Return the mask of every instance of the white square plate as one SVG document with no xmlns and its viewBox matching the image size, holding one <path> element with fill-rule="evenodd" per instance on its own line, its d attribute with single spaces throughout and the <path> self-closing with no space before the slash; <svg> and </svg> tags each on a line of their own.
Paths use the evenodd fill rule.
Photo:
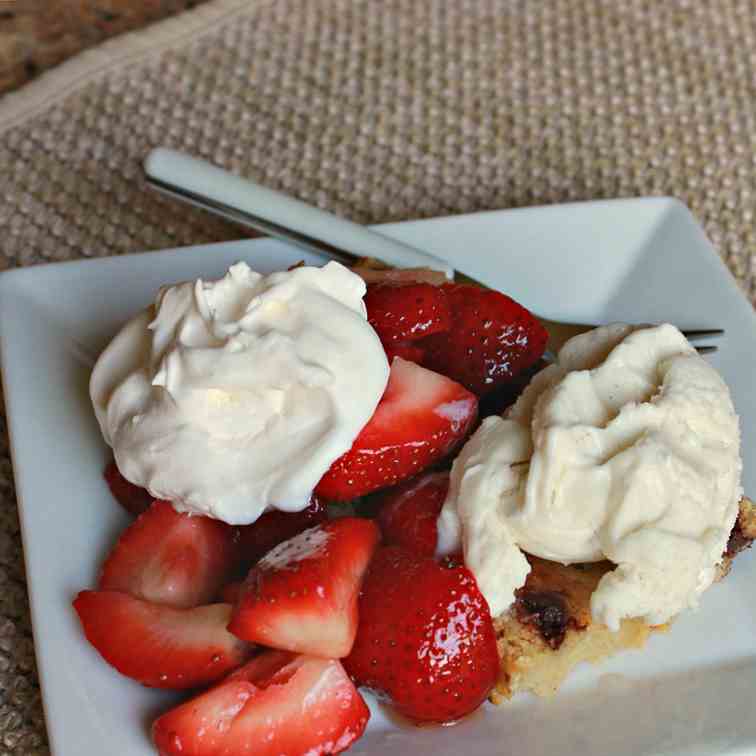
<svg viewBox="0 0 756 756">
<path fill-rule="evenodd" d="M 101 474 L 108 455 L 88 402 L 87 381 L 93 360 L 125 319 L 152 300 L 159 285 L 198 276 L 216 277 L 240 258 L 265 273 L 301 260 L 322 261 L 269 239 L 14 270 L 0 276 L 0 348 L 38 661 L 52 749 L 57 756 L 152 755 L 148 724 L 175 697 L 143 688 L 112 671 L 86 642 L 70 604 L 77 591 L 94 584 L 100 563 L 126 519 L 110 497 Z M 588 322 L 669 320 L 681 327 L 724 327 L 728 335 L 712 360 L 728 381 L 743 423 L 744 489 L 756 494 L 756 316 L 687 209 L 672 199 L 614 201 L 488 213 L 390 225 L 381 230 L 444 258 L 479 280 L 505 291 L 544 317 Z M 356 754 L 414 754 L 489 756 L 493 753 L 614 755 L 756 753 L 756 603 L 753 599 L 756 553 L 739 556 L 733 574 L 705 594 L 700 610 L 680 617 L 669 633 L 655 636 L 642 651 L 624 653 L 603 666 L 579 668 L 554 700 L 545 701 L 523 696 L 498 709 L 488 706 L 454 728 L 407 728 L 391 722 L 377 705 L 368 732 L 351 751 Z"/>
</svg>

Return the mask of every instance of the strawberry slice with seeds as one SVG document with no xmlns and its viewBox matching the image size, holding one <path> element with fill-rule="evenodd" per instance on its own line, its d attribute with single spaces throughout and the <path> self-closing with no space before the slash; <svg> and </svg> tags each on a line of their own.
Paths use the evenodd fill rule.
<svg viewBox="0 0 756 756">
<path fill-rule="evenodd" d="M 153 498 L 147 490 L 128 481 L 120 472 L 115 461 L 111 461 L 104 470 L 104 477 L 109 488 L 116 501 L 129 513 L 135 516 L 140 515 L 150 507 Z"/>
<path fill-rule="evenodd" d="M 502 416 L 509 407 L 514 404 L 534 376 L 549 364 L 542 358 L 522 372 L 511 381 L 481 397 L 479 404 L 479 422 L 486 417 L 493 415 Z"/>
<path fill-rule="evenodd" d="M 192 516 L 176 512 L 169 502 L 158 500 L 125 530 L 104 564 L 98 587 L 101 591 L 120 591 L 145 600 L 178 608 L 198 606 L 212 601 L 229 578 L 236 562 L 235 530 L 222 522 L 203 516 Z"/>
<path fill-rule="evenodd" d="M 395 546 L 386 546 L 377 550 L 364 581 L 359 603 L 360 620 L 357 636 L 351 653 L 344 661 L 344 667 L 357 683 L 368 687 L 391 700 L 402 714 L 418 721 L 446 722 L 456 720 L 477 708 L 486 698 L 497 679 L 499 664 L 495 633 L 487 602 L 480 593 L 473 575 L 463 566 L 450 561 L 442 564 Z"/>
<path fill-rule="evenodd" d="M 384 349 L 389 365 L 391 365 L 395 357 L 399 357 L 402 359 L 421 364 L 424 358 L 424 350 L 414 342 L 399 341 L 393 342 L 389 345 L 384 345 Z"/>
<path fill-rule="evenodd" d="M 434 334 L 448 331 L 451 326 L 450 308 L 444 288 L 424 283 L 408 283 L 403 285 L 377 284 L 368 285 L 364 301 L 366 306 L 369 323 L 373 326 L 383 344 L 388 346 L 396 342 L 411 341 Z"/>
<path fill-rule="evenodd" d="M 232 611 L 230 604 L 217 604 L 188 609 L 179 609 L 155 604 L 113 591 L 81 591 L 73 603 L 87 638 L 105 660 L 121 673 L 149 687 L 176 689 L 193 688 L 219 679 L 246 661 L 251 648 L 225 630 Z"/>
<path fill-rule="evenodd" d="M 363 576 L 380 536 L 380 531 L 373 521 L 349 517 L 332 521 L 307 530 L 277 546 L 260 560 L 252 569 L 246 579 L 234 607 L 229 630 L 240 638 L 274 648 L 328 658 L 346 657 L 352 647 L 357 625 L 357 600 Z"/>
<path fill-rule="evenodd" d="M 240 558 L 248 567 L 277 545 L 299 533 L 326 520 L 327 516 L 326 506 L 317 496 L 313 495 L 307 508 L 299 512 L 270 511 L 262 515 L 253 524 L 237 527 L 238 550 Z"/>
<path fill-rule="evenodd" d="M 243 583 L 242 581 L 233 581 L 224 586 L 220 594 L 220 598 L 223 603 L 235 604 L 241 594 Z"/>
<path fill-rule="evenodd" d="M 211 689 L 167 712 L 156 720 L 152 729 L 153 740 L 161 756 L 278 756 L 282 754 L 320 756 L 342 752 L 361 736 L 369 720 L 369 709 L 338 661 L 293 655 L 285 652 L 271 651 L 258 656 Z"/>
<path fill-rule="evenodd" d="M 424 366 L 448 376 L 480 396 L 485 394 L 509 382 L 540 359 L 545 349 L 548 336 L 540 322 L 525 308 L 502 293 L 466 284 L 447 284 L 442 287 L 447 295 L 451 310 L 452 329 L 447 333 L 432 335 L 420 342 L 425 351 Z"/>
<path fill-rule="evenodd" d="M 437 520 L 447 494 L 449 485 L 449 472 L 439 472 L 422 475 L 386 492 L 378 520 L 385 543 L 402 546 L 414 553 L 424 556 L 434 556 L 437 544 Z"/>
<path fill-rule="evenodd" d="M 316 492 L 327 499 L 346 501 L 395 484 L 420 473 L 452 452 L 465 438 L 476 418 L 477 398 L 462 386 L 447 378 L 408 361 L 397 358 L 392 362 L 387 388 L 373 416 L 357 437 L 350 450 L 335 461 L 317 485 Z"/>
</svg>

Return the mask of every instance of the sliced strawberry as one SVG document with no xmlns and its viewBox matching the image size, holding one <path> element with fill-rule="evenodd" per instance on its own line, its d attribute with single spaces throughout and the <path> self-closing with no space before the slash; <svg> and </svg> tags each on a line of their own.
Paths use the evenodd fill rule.
<svg viewBox="0 0 756 756">
<path fill-rule="evenodd" d="M 229 578 L 236 562 L 233 528 L 216 520 L 202 516 L 192 516 L 176 512 L 168 501 L 155 501 L 153 505 L 125 530 L 104 565 L 97 589 L 105 591 L 120 591 L 155 603 L 184 608 L 205 604 L 213 600 Z"/>
<path fill-rule="evenodd" d="M 463 553 L 460 550 L 451 554 L 446 555 L 440 558 L 439 563 L 448 569 L 455 569 L 465 566 Z"/>
<path fill-rule="evenodd" d="M 73 603 L 87 638 L 107 662 L 123 674 L 149 687 L 176 689 L 186 689 L 213 682 L 243 663 L 249 657 L 250 647 L 226 631 L 226 626 L 231 614 L 231 605 L 217 604 L 188 609 L 179 609 L 155 604 L 113 591 L 81 591 Z"/>
<path fill-rule="evenodd" d="M 514 403 L 535 375 L 549 364 L 545 360 L 539 359 L 534 365 L 523 371 L 511 381 L 481 397 L 479 404 L 479 422 L 486 417 L 493 415 L 501 416 L 509 406 Z"/>
<path fill-rule="evenodd" d="M 387 388 L 373 416 L 354 441 L 352 448 L 333 463 L 316 487 L 316 491 L 327 499 L 346 501 L 400 482 L 421 472 L 450 453 L 464 440 L 476 417 L 477 398 L 457 383 L 408 361 L 397 358 L 392 363 Z"/>
<path fill-rule="evenodd" d="M 234 581 L 225 585 L 222 590 L 220 596 L 223 603 L 235 604 L 239 598 L 242 589 L 243 583 L 242 581 Z"/>
<path fill-rule="evenodd" d="M 418 556 L 400 547 L 388 546 L 377 550 L 364 581 L 359 603 L 360 621 L 356 640 L 351 653 L 344 661 L 345 668 L 357 683 L 366 686 L 391 699 L 402 714 L 416 720 L 442 722 L 455 720 L 471 712 L 484 701 L 497 679 L 499 662 L 494 629 L 488 606 L 478 589 L 473 575 L 463 566 L 444 566 L 427 557 Z"/>
<path fill-rule="evenodd" d="M 420 364 L 424 358 L 424 350 L 414 342 L 398 341 L 400 342 L 393 342 L 389 345 L 384 345 L 384 349 L 390 366 L 394 359 L 396 357 Z"/>
<path fill-rule="evenodd" d="M 299 656 L 283 652 L 271 651 L 258 656 L 211 689 L 167 712 L 156 720 L 152 729 L 153 740 L 161 756 L 264 756 L 298 755 L 323 756 L 342 752 L 362 735 L 370 715 L 365 703 L 338 661 Z"/>
<path fill-rule="evenodd" d="M 115 461 L 111 461 L 104 470 L 104 477 L 112 494 L 117 501 L 126 511 L 135 516 L 139 515 L 149 508 L 154 499 L 147 490 L 130 482 L 120 472 Z"/>
<path fill-rule="evenodd" d="M 537 319 L 526 309 L 504 294 L 472 285 L 448 284 L 442 287 L 447 294 L 451 309 L 452 328 L 449 333 L 430 336 L 421 343 L 426 352 L 424 366 L 448 376 L 478 395 L 483 395 L 508 382 L 535 363 L 543 354 L 547 341 L 547 333 Z"/>
<path fill-rule="evenodd" d="M 252 524 L 238 527 L 238 548 L 241 561 L 249 567 L 275 546 L 301 532 L 326 520 L 327 516 L 326 506 L 317 496 L 313 495 L 309 506 L 300 512 L 271 511 L 264 514 Z"/>
<path fill-rule="evenodd" d="M 434 556 L 437 544 L 437 520 L 447 494 L 449 485 L 449 472 L 439 472 L 422 475 L 386 492 L 378 520 L 385 542 L 401 546 L 416 554 L 424 556 Z"/>
<path fill-rule="evenodd" d="M 329 658 L 340 658 L 348 654 L 352 646 L 357 625 L 357 599 L 364 572 L 380 537 L 379 528 L 371 521 L 358 518 L 342 518 L 314 527 L 275 547 L 254 566 L 245 581 L 229 625 L 229 630 L 240 638 L 275 648 Z"/>
<path fill-rule="evenodd" d="M 450 309 L 444 288 L 424 283 L 407 283 L 402 285 L 380 284 L 369 284 L 364 299 L 367 310 L 368 320 L 375 330 L 384 345 L 390 345 L 396 342 L 416 340 L 425 336 L 448 331 L 451 326 Z"/>
</svg>

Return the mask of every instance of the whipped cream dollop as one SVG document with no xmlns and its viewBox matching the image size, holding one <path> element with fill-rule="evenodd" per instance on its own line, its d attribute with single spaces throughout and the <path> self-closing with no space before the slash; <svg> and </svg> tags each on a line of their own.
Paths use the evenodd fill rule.
<svg viewBox="0 0 756 756">
<path fill-rule="evenodd" d="M 741 467 L 739 426 L 727 385 L 674 326 L 640 327 L 613 324 L 573 338 L 560 351 L 557 362 L 537 374 L 505 417 L 487 417 L 454 462 L 448 495 L 439 518 L 439 551 L 447 554 L 463 546 L 465 558 L 495 616 L 508 608 L 531 569 L 523 552 L 565 564 L 610 560 L 617 567 L 603 576 L 590 601 L 593 618 L 616 630 L 623 618 L 640 617 L 650 624 L 662 624 L 685 608 L 696 606 L 699 595 L 712 583 L 739 509 Z"/>
<path fill-rule="evenodd" d="M 296 512 L 306 507 L 313 488 L 335 459 L 348 450 L 375 410 L 388 381 L 389 365 L 377 335 L 367 321 L 363 279 L 334 261 L 321 268 L 303 266 L 263 277 L 240 261 L 221 280 L 187 282 L 161 288 L 155 303 L 126 324 L 100 356 L 90 380 L 90 394 L 105 441 L 113 447 L 118 468 L 128 480 L 171 502 L 180 511 L 206 514 L 232 524 L 250 524 L 269 508 Z"/>
</svg>

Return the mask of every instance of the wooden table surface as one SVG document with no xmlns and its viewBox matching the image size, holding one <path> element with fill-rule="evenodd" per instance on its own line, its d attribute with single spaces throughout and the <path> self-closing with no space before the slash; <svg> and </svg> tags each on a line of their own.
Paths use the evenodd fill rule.
<svg viewBox="0 0 756 756">
<path fill-rule="evenodd" d="M 0 95 L 18 87 L 69 57 L 114 35 L 138 28 L 197 5 L 206 0 L 0 0 Z"/>
</svg>

